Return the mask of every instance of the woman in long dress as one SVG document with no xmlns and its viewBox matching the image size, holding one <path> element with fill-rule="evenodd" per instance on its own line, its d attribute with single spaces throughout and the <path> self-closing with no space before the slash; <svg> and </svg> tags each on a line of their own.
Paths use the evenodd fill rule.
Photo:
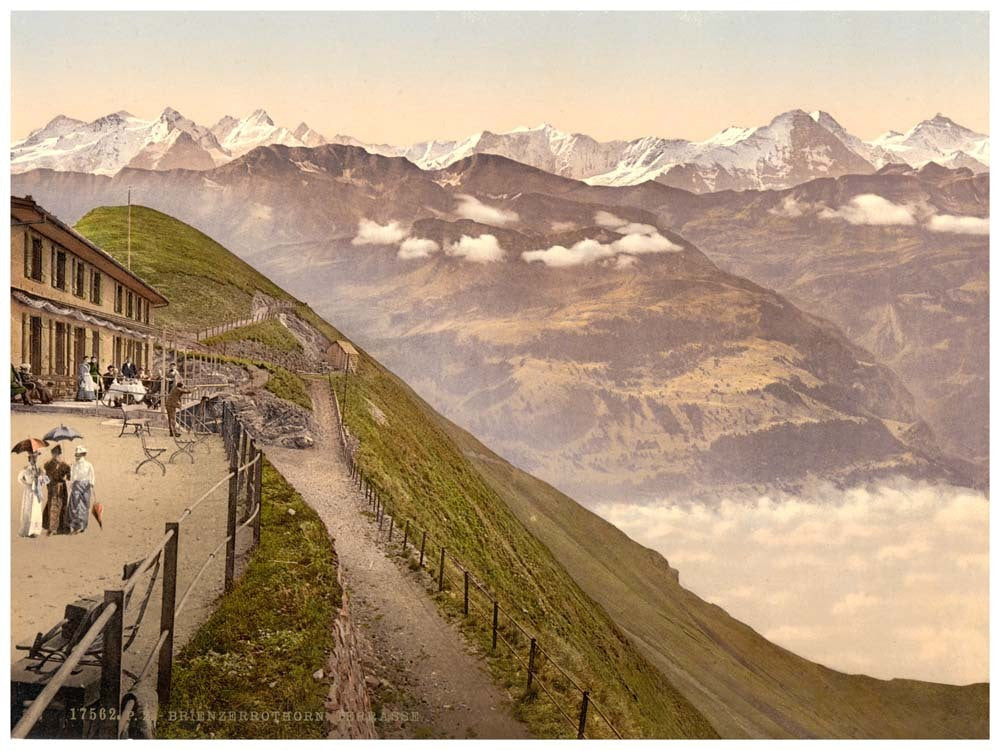
<svg viewBox="0 0 1000 750">
<path fill-rule="evenodd" d="M 42 466 L 49 480 L 48 487 L 48 503 L 43 514 L 43 528 L 50 534 L 64 534 L 69 532 L 67 515 L 68 493 L 66 483 L 70 476 L 70 466 L 61 459 L 62 449 L 58 444 L 52 448 L 51 459 Z"/>
<path fill-rule="evenodd" d="M 78 368 L 78 385 L 77 400 L 86 401 L 94 401 L 97 397 L 97 387 L 91 375 L 90 364 L 89 358 L 84 357 Z"/>
<path fill-rule="evenodd" d="M 86 459 L 87 449 L 81 445 L 75 449 L 76 460 L 71 468 L 70 477 L 71 489 L 68 506 L 69 529 L 71 534 L 82 533 L 87 527 L 91 498 L 95 479 L 93 466 Z"/>
<path fill-rule="evenodd" d="M 42 530 L 43 512 L 42 488 L 49 483 L 48 477 L 37 467 L 37 452 L 29 453 L 29 464 L 19 473 L 18 480 L 23 487 L 21 510 L 20 517 L 19 536 L 33 538 L 39 536 Z"/>
</svg>

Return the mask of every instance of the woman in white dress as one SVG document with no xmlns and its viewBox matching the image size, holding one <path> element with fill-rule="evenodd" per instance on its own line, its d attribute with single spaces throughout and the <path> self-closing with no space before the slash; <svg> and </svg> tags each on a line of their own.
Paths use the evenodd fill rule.
<svg viewBox="0 0 1000 750">
<path fill-rule="evenodd" d="M 89 357 L 84 357 L 78 368 L 78 385 L 77 400 L 86 401 L 94 401 L 97 397 L 97 387 L 91 375 Z"/>
<path fill-rule="evenodd" d="M 18 474 L 18 481 L 23 487 L 21 510 L 20 517 L 19 536 L 32 538 L 40 536 L 42 529 L 42 519 L 44 503 L 42 495 L 42 490 L 49 481 L 48 476 L 37 467 L 37 452 L 29 453 L 29 464 Z"/>
</svg>

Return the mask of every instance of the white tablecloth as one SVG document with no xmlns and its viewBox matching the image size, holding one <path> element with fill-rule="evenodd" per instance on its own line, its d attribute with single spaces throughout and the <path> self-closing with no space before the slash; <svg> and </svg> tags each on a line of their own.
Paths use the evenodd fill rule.
<svg viewBox="0 0 1000 750">
<path fill-rule="evenodd" d="M 139 381 L 126 381 L 113 383 L 107 391 L 105 398 L 109 403 L 116 399 L 129 400 L 135 403 L 140 403 L 144 398 L 146 393 L 146 389 Z"/>
</svg>

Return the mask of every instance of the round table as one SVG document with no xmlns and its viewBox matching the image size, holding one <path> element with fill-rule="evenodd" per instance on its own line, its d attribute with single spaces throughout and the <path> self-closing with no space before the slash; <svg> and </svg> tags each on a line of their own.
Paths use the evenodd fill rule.
<svg viewBox="0 0 1000 750">
<path fill-rule="evenodd" d="M 114 399 L 119 399 L 125 403 L 137 403 L 142 402 L 146 394 L 146 388 L 137 380 L 121 381 L 113 383 L 107 390 L 104 397 L 108 404 L 113 403 Z"/>
</svg>

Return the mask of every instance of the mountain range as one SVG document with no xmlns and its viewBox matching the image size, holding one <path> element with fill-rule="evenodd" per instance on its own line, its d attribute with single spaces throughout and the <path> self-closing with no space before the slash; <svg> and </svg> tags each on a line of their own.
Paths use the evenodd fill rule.
<svg viewBox="0 0 1000 750">
<path fill-rule="evenodd" d="M 454 419 L 518 464 L 589 503 L 612 497 L 655 498 L 673 492 L 718 497 L 720 488 L 749 493 L 770 485 L 796 491 L 817 478 L 846 485 L 894 474 L 972 484 L 982 483 L 988 392 L 977 349 L 987 319 L 988 175 L 930 165 L 919 170 L 892 164 L 873 174 L 817 179 L 788 190 L 696 194 L 654 182 L 622 187 L 590 185 L 493 155 L 475 154 L 441 169 L 425 171 L 405 158 L 375 155 L 359 147 L 330 144 L 313 148 L 271 145 L 204 172 L 125 169 L 112 177 L 42 170 L 12 176 L 13 191 L 31 194 L 70 220 L 99 205 L 119 203 L 129 184 L 142 201 L 210 232 L 295 293 L 311 300 Z M 740 256 L 745 230 L 755 258 Z"/>
<path fill-rule="evenodd" d="M 207 170 L 232 160 L 260 146 L 279 145 L 315 147 L 329 143 L 359 146 L 374 154 L 404 157 L 425 170 L 441 169 L 476 153 L 500 155 L 546 171 L 597 185 L 628 186 L 651 180 L 698 193 L 726 190 L 783 189 L 817 178 L 871 173 L 893 162 L 920 168 L 931 160 L 946 167 L 966 167 L 978 173 L 989 169 L 989 136 L 973 132 L 940 114 L 919 123 L 904 133 L 891 131 L 867 143 L 850 133 L 825 111 L 788 110 L 761 127 L 729 127 L 702 142 L 654 137 L 601 142 L 585 134 L 567 133 L 546 124 L 498 133 L 482 131 L 459 140 L 433 140 L 405 146 L 366 143 L 345 134 L 326 138 L 303 122 L 292 130 L 276 124 L 262 108 L 241 119 L 226 115 L 210 128 L 198 125 L 168 106 L 156 120 L 143 120 L 121 110 L 89 123 L 60 115 L 11 147 L 11 169 L 16 173 L 39 168 L 112 175 L 124 167 L 158 170 L 182 169 Z"/>
</svg>

